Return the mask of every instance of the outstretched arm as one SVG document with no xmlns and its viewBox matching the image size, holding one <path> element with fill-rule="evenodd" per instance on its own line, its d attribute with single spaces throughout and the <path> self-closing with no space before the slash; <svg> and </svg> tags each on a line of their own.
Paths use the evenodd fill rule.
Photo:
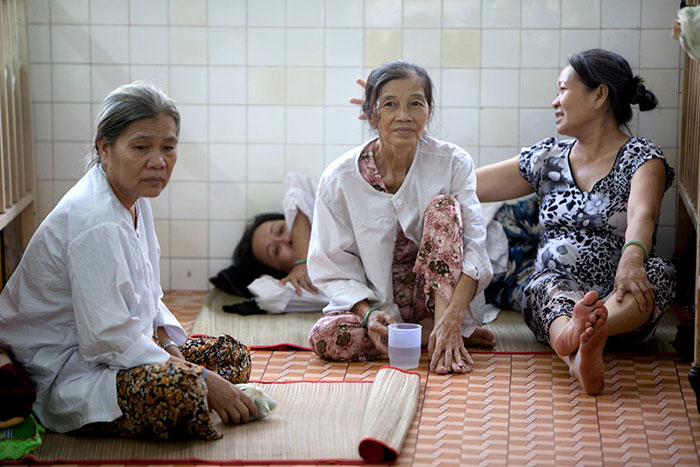
<svg viewBox="0 0 700 467">
<path fill-rule="evenodd" d="M 304 261 L 299 264 L 294 265 L 286 277 L 281 280 L 281 285 L 285 285 L 288 281 L 295 287 L 297 295 L 302 295 L 302 288 L 307 290 L 312 293 L 317 293 L 318 291 L 309 278 L 307 265 L 305 261 L 307 257 L 309 241 L 311 232 L 311 224 L 308 218 L 303 212 L 299 211 L 296 216 L 291 230 L 292 246 L 295 260 Z"/>
<path fill-rule="evenodd" d="M 477 196 L 481 202 L 492 202 L 509 200 L 529 194 L 534 191 L 532 187 L 522 176 L 519 169 L 519 155 L 507 160 L 495 163 L 476 169 L 477 186 L 476 188 Z"/>
</svg>

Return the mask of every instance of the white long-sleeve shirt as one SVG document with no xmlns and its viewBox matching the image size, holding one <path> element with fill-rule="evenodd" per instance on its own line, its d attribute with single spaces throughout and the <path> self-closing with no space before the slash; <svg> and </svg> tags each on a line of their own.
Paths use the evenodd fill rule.
<svg viewBox="0 0 700 467">
<path fill-rule="evenodd" d="M 440 194 L 453 194 L 461 205 L 464 229 L 463 237 L 464 251 L 462 272 L 477 281 L 477 294 L 484 290 L 493 275 L 485 247 L 486 229 L 476 192 L 476 182 L 473 160 L 464 150 L 452 144 L 424 136 L 419 142 L 416 154 L 404 181 L 395 194 L 377 191 L 363 178 L 359 170 L 358 157 L 367 143 L 358 146 L 337 159 L 326 168 L 319 183 L 317 194 L 309 248 L 308 267 L 311 281 L 332 299 L 324 311 L 349 310 L 357 303 L 365 299 L 389 313 L 398 321 L 402 321 L 398 307 L 393 301 L 392 268 L 397 221 L 407 238 L 418 245 L 421 241 L 424 212 L 431 199 Z M 469 337 L 480 320 L 471 310 L 467 310 L 462 328 L 462 334 Z"/>
<path fill-rule="evenodd" d="M 290 231 L 299 212 L 303 213 L 308 219 L 312 223 L 315 198 L 318 183 L 313 178 L 296 172 L 286 174 L 284 185 L 283 206 L 283 211 L 288 230 Z"/>
<path fill-rule="evenodd" d="M 169 354 L 152 341 L 154 329 L 163 325 L 172 340 L 180 346 L 186 339 L 185 332 L 161 300 L 162 292 L 159 283 L 159 252 L 149 200 L 139 199 L 136 203 L 138 225 L 135 229 L 130 213 L 115 196 L 100 165 L 92 168 L 63 198 L 35 232 L 17 269 L 0 295 L 0 347 L 11 349 L 18 360 L 27 370 L 38 390 L 34 409 L 42 424 L 54 431 L 66 432 L 90 423 L 111 421 L 123 415 L 117 404 L 116 377 L 118 371 L 142 365 L 167 362 Z"/>
</svg>

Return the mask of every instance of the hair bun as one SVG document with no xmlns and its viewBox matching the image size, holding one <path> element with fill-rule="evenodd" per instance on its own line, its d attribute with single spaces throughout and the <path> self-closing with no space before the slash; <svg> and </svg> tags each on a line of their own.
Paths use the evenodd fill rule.
<svg viewBox="0 0 700 467">
<path fill-rule="evenodd" d="M 646 88 L 642 82 L 641 78 L 637 77 L 633 80 L 636 81 L 636 87 L 635 91 L 631 97 L 630 102 L 632 104 L 638 104 L 641 111 L 645 111 L 654 109 L 658 103 L 656 96 L 650 91 L 646 89 Z"/>
</svg>

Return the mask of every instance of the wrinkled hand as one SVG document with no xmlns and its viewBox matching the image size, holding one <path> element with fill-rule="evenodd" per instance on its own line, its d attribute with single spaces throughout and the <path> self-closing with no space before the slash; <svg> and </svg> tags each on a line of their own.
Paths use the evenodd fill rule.
<svg viewBox="0 0 700 467">
<path fill-rule="evenodd" d="M 396 322 L 396 320 L 387 313 L 380 310 L 376 310 L 369 316 L 367 327 L 369 336 L 377 349 L 384 355 L 388 355 L 388 325 Z"/>
<path fill-rule="evenodd" d="M 430 362 L 429 369 L 437 374 L 458 373 L 466 373 L 471 372 L 473 365 L 473 361 L 465 347 L 461 333 L 461 322 L 458 314 L 452 312 L 448 307 L 442 316 L 435 325 L 433 330 L 430 335 L 428 345 L 428 354 Z"/>
<path fill-rule="evenodd" d="M 308 276 L 308 272 L 306 263 L 302 263 L 294 266 L 287 276 L 280 281 L 280 284 L 284 286 L 287 282 L 291 283 L 294 287 L 298 296 L 302 296 L 302 288 L 314 294 L 318 293 L 317 289 L 311 282 Z"/>
<path fill-rule="evenodd" d="M 213 371 L 206 371 L 207 397 L 207 402 L 210 410 L 215 411 L 219 416 L 224 424 L 234 424 L 245 423 L 249 420 L 250 416 L 257 416 L 258 412 L 256 407 L 252 400 L 245 395 L 231 383 Z"/>
<path fill-rule="evenodd" d="M 632 259 L 627 261 L 624 257 L 620 262 L 617 269 L 615 280 L 615 284 L 613 292 L 618 303 L 622 302 L 625 294 L 630 293 L 635 299 L 641 312 L 653 312 L 654 302 L 654 298 L 653 291 L 643 264 L 640 261 Z"/>
<path fill-rule="evenodd" d="M 362 98 L 350 98 L 349 101 L 352 104 L 362 106 L 364 102 L 364 97 L 360 97 Z M 363 95 L 366 85 L 366 80 L 360 77 L 356 78 L 356 83 L 362 87 Z M 366 120 L 367 119 L 366 115 L 362 112 L 358 115 L 358 119 L 362 120 Z"/>
</svg>

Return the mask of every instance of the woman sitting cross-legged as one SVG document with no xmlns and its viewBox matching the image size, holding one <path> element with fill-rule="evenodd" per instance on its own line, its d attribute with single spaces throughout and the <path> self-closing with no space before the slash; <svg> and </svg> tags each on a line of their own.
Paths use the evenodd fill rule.
<svg viewBox="0 0 700 467">
<path fill-rule="evenodd" d="M 144 83 L 132 83 L 118 88 L 107 96 L 97 119 L 89 170 L 66 194 L 35 232 L 19 265 L 0 296 L 0 347 L 10 349 L 37 387 L 37 397 L 33 409 L 43 425 L 56 432 L 77 432 L 136 438 L 187 438 L 214 439 L 220 436 L 211 423 L 209 410 L 216 411 L 224 423 L 245 422 L 258 411 L 252 401 L 231 383 L 247 382 L 251 370 L 248 348 L 229 337 L 187 339 L 185 332 L 161 300 L 158 247 L 149 198 L 158 196 L 166 186 L 176 161 L 180 116 L 173 102 L 158 89 Z"/>
<path fill-rule="evenodd" d="M 433 111 L 433 90 L 431 80 L 424 69 L 411 63 L 396 61 L 384 64 L 372 71 L 367 82 L 363 110 L 371 126 L 378 131 L 378 136 L 343 155 L 326 168 L 319 183 L 309 246 L 308 269 L 312 282 L 331 299 L 323 317 L 316 323 L 309 336 L 310 343 L 317 355 L 329 360 L 369 360 L 387 356 L 388 325 L 397 321 L 421 322 L 431 330 L 428 345 L 431 370 L 441 374 L 470 372 L 473 362 L 464 343 L 491 347 L 495 344 L 492 332 L 479 327 L 470 307 L 470 301 L 489 284 L 492 273 L 484 245 L 486 231 L 476 192 L 474 165 L 469 155 L 457 146 L 428 137 L 423 133 Z"/>
<path fill-rule="evenodd" d="M 478 197 L 485 202 L 514 198 L 535 192 L 540 200 L 539 219 L 543 229 L 533 273 L 524 284 L 521 302 L 523 317 L 539 341 L 549 343 L 566 364 L 588 394 L 600 394 L 604 388 L 603 348 L 609 336 L 630 345 L 652 338 L 662 313 L 673 303 L 675 272 L 668 262 L 652 254 L 662 197 L 674 179 L 674 171 L 668 165 L 660 148 L 650 140 L 630 136 L 621 130 L 632 118 L 631 104 L 638 104 L 642 112 L 656 107 L 656 98 L 632 72 L 626 60 L 617 54 L 595 48 L 572 56 L 557 80 L 557 95 L 552 103 L 558 133 L 574 137 L 565 141 L 549 138 L 523 150 L 519 156 L 477 169 Z"/>
</svg>

